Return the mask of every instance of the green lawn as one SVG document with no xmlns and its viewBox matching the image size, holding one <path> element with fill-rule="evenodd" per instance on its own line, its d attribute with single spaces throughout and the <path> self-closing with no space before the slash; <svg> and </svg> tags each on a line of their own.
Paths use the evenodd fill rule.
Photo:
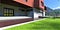
<svg viewBox="0 0 60 30">
<path fill-rule="evenodd" d="M 28 24 L 24 25 L 11 28 L 5 30 L 60 30 L 60 19 L 56 18 L 57 19 L 48 18 L 46 19 L 41 21 L 35 22 Z"/>
</svg>

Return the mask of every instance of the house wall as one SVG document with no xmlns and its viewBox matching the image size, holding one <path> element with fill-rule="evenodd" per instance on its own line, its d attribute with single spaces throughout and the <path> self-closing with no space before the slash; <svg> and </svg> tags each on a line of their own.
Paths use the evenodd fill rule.
<svg viewBox="0 0 60 30">
<path fill-rule="evenodd" d="M 41 5 L 41 1 L 44 3 L 44 0 L 31 0 L 27 0 L 27 2 L 24 0 L 13 0 L 15 1 L 26 5 L 32 7 L 34 7 L 34 3 L 38 5 L 40 6 L 39 7 L 43 9 L 44 9 L 44 6 Z M 38 3 L 38 2 L 35 3 L 34 1 L 39 1 L 39 5 Z"/>
<path fill-rule="evenodd" d="M 42 11 L 38 9 L 34 8 L 33 7 L 33 11 L 34 15 L 33 13 L 34 19 L 39 17 L 40 15 L 42 18 Z"/>
<path fill-rule="evenodd" d="M 27 0 L 27 2 L 25 0 L 13 0 L 17 2 L 27 5 L 27 6 L 34 7 L 34 5 L 37 5 L 35 7 L 39 7 L 39 8 L 42 8 L 44 10 L 44 6 L 43 7 L 41 1 L 44 3 L 44 0 Z M 34 1 L 37 1 L 36 3 Z M 38 2 L 38 1 L 40 1 Z M 35 3 L 35 4 L 34 4 Z M 39 4 L 38 4 L 39 3 Z"/>
<path fill-rule="evenodd" d="M 21 15 L 25 15 L 25 12 L 21 12 L 21 10 L 19 10 L 19 7 L 10 5 L 0 3 L 0 16 L 4 15 L 3 14 L 3 9 L 6 8 L 10 8 L 14 9 L 14 15 L 17 16 Z"/>
<path fill-rule="evenodd" d="M 43 2 L 43 6 L 44 4 L 44 0 L 27 0 L 27 2 L 24 0 L 13 0 L 22 4 L 24 4 L 31 7 L 39 8 L 43 10 L 44 11 L 45 11 L 44 9 L 44 5 L 43 7 L 41 2 Z"/>
<path fill-rule="evenodd" d="M 45 13 L 44 6 L 45 8 L 44 4 L 44 0 L 35 0 L 35 3 L 34 4 L 36 8 L 32 9 L 34 10 L 34 18 L 38 18 L 39 16 L 44 17 L 45 15 Z M 42 5 L 41 1 L 42 3 L 43 1 L 43 7 Z M 36 9 L 39 7 L 41 9 Z M 41 13 L 41 11 L 42 11 L 42 12 Z"/>
<path fill-rule="evenodd" d="M 44 11 L 44 6 L 41 5 L 42 4 L 41 1 L 44 3 L 44 0 L 37 0 L 37 3 L 36 4 L 34 4 L 34 0 L 28 0 L 27 2 L 22 0 L 13 0 L 19 3 L 24 4 L 31 7 L 34 7 L 34 5 L 37 7 L 41 8 L 41 10 L 43 10 L 43 16 L 45 16 L 45 13 L 44 12 L 46 12 Z M 2 12 L 4 7 L 7 7 L 7 8 L 13 8 L 15 11 L 14 11 L 15 12 L 14 15 L 19 16 L 19 15 L 24 15 L 26 13 L 19 10 L 19 7 L 16 7 L 16 6 L 11 6 L 12 5 L 2 4 L 2 5 L 0 5 L 1 7 L 0 8 L 1 8 L 1 14 L 0 15 L 3 15 L 3 14 Z M 39 3 L 38 5 L 37 3 Z M 39 1 L 39 2 L 38 2 Z M 0 4 L 1 4 L 1 3 Z M 37 5 L 36 4 L 37 4 Z M 1 7 L 2 7 L 2 8 Z M 36 9 L 35 10 L 36 10 Z M 37 10 L 38 11 L 38 10 Z M 28 13 L 29 14 L 29 13 Z M 41 15 L 41 14 L 40 15 Z"/>
<path fill-rule="evenodd" d="M 2 6 L 0 2 L 0 16 L 2 16 L 3 15 L 2 10 Z"/>
<path fill-rule="evenodd" d="M 43 11 L 42 14 L 43 18 L 45 15 L 45 11 L 44 0 L 39 0 L 39 4 L 41 4 L 39 6 L 42 10 Z M 42 5 L 41 1 L 42 3 L 43 1 L 43 7 Z"/>
</svg>

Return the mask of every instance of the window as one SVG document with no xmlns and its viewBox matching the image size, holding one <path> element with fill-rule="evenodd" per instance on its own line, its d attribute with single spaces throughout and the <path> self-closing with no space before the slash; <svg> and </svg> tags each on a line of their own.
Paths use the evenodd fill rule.
<svg viewBox="0 0 60 30">
<path fill-rule="evenodd" d="M 41 5 L 44 6 L 44 4 L 41 0 Z"/>
<path fill-rule="evenodd" d="M 3 15 L 6 16 L 14 16 L 14 9 L 6 8 L 4 8 L 3 11 Z"/>
<path fill-rule="evenodd" d="M 24 0 L 27 2 L 29 0 Z"/>
<path fill-rule="evenodd" d="M 44 7 L 46 11 L 47 9 L 46 5 L 45 7 Z"/>
</svg>

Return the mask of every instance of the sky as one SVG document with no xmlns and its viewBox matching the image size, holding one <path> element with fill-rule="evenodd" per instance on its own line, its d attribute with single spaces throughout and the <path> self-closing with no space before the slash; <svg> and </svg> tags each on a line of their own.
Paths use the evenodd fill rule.
<svg viewBox="0 0 60 30">
<path fill-rule="evenodd" d="M 44 0 L 44 5 L 52 9 L 56 9 L 60 8 L 60 0 Z"/>
</svg>

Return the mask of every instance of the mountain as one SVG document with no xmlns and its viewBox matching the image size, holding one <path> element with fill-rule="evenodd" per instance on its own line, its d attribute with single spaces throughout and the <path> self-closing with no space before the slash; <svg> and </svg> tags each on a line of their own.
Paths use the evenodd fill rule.
<svg viewBox="0 0 60 30">
<path fill-rule="evenodd" d="M 46 16 L 49 16 L 50 14 L 53 10 L 51 8 L 47 7 L 46 8 Z"/>
<path fill-rule="evenodd" d="M 46 11 L 49 12 L 53 11 L 54 10 L 48 7 L 45 8 L 47 8 Z"/>
<path fill-rule="evenodd" d="M 60 9 L 55 9 L 54 11 L 56 16 L 60 16 Z"/>
<path fill-rule="evenodd" d="M 56 9 L 48 13 L 50 16 L 59 16 L 60 18 L 60 9 Z"/>
<path fill-rule="evenodd" d="M 60 16 L 60 9 L 54 9 L 54 10 L 48 7 L 45 8 L 47 8 L 46 11 L 46 16 Z"/>
<path fill-rule="evenodd" d="M 53 9 L 55 10 L 59 10 L 60 12 L 60 9 Z"/>
</svg>

